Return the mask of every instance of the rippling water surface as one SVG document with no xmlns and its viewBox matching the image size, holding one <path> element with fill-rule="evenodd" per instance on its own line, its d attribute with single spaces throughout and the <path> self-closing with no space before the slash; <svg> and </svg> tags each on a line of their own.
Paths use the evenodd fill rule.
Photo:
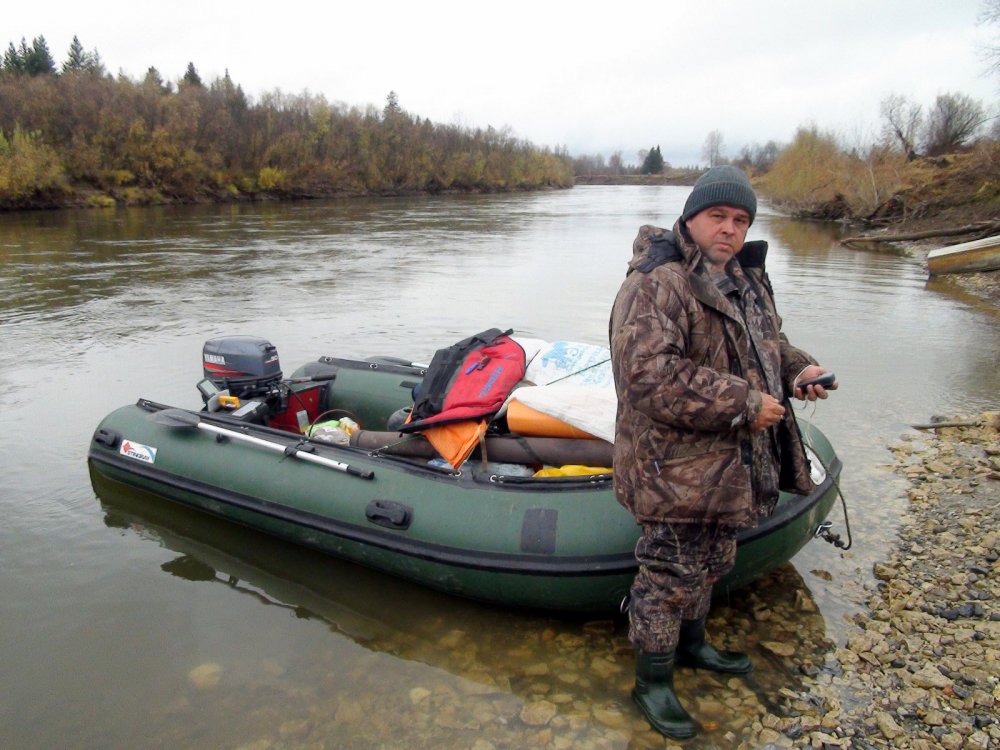
<svg viewBox="0 0 1000 750">
<path fill-rule="evenodd" d="M 671 225 L 688 191 L 680 187 L 585 187 L 543 194 L 12 214 L 0 216 L 0 463 L 5 477 L 0 532 L 0 671 L 0 746 L 24 748 L 193 747 L 468 747 L 483 738 L 499 746 L 657 746 L 628 700 L 632 663 L 621 622 L 580 623 L 485 607 L 434 593 L 99 483 L 92 486 L 85 459 L 90 435 L 103 414 L 140 396 L 196 407 L 202 342 L 232 332 L 264 336 L 277 346 L 286 372 L 317 356 L 393 355 L 426 361 L 436 348 L 490 326 L 511 327 L 524 335 L 605 343 L 609 311 L 639 224 Z M 816 541 L 779 573 L 720 605 L 713 626 L 754 649 L 759 669 L 746 681 L 682 674 L 680 689 L 719 747 L 734 746 L 781 686 L 796 687 L 796 671 L 758 648 L 760 641 L 785 640 L 820 665 L 866 597 L 872 563 L 885 553 L 905 504 L 902 488 L 887 471 L 885 445 L 915 421 L 996 407 L 1000 329 L 995 311 L 943 285 L 929 290 L 919 264 L 899 255 L 848 250 L 837 244 L 837 229 L 770 215 L 764 207 L 750 234 L 771 243 L 768 265 L 789 338 L 836 370 L 843 387 L 831 400 L 802 411 L 831 437 L 842 459 L 855 547 L 845 553 Z M 831 518 L 846 533 L 839 509 Z"/>
</svg>

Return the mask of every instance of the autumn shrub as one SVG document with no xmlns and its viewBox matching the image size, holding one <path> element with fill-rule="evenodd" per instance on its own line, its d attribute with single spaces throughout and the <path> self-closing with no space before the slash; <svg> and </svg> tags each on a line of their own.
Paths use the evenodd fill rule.
<svg viewBox="0 0 1000 750">
<path fill-rule="evenodd" d="M 97 208 L 115 208 L 117 205 L 117 201 L 110 196 L 102 194 L 95 194 L 87 197 L 85 204 L 90 207 Z"/>
<path fill-rule="evenodd" d="M 836 218 L 867 217 L 902 187 L 906 163 L 903 155 L 891 149 L 878 146 L 846 148 L 834 134 L 821 132 L 813 126 L 799 129 L 791 144 L 779 154 L 772 168 L 758 183 L 763 192 L 775 203 L 795 213 L 824 214 L 824 207 L 837 206 Z"/>
<path fill-rule="evenodd" d="M 35 197 L 65 193 L 69 188 L 62 164 L 53 149 L 40 141 L 35 133 L 26 132 L 17 125 L 9 141 L 0 131 L 0 205 L 12 206 L 29 204 Z"/>
<path fill-rule="evenodd" d="M 282 189 L 285 183 L 285 175 L 281 170 L 270 167 L 262 167 L 259 172 L 257 182 L 260 189 L 266 191 L 278 190 Z"/>
</svg>

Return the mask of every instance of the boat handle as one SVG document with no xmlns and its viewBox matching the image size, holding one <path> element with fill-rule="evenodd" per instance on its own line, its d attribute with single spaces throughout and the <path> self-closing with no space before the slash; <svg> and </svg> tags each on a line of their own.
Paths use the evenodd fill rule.
<svg viewBox="0 0 1000 750">
<path fill-rule="evenodd" d="M 394 501 L 377 499 L 370 502 L 365 510 L 367 519 L 371 522 L 384 527 L 403 530 L 408 529 L 412 521 L 412 508 L 403 504 Z"/>
<path fill-rule="evenodd" d="M 94 441 L 99 444 L 112 449 L 117 448 L 121 441 L 122 437 L 118 432 L 104 428 L 99 428 L 94 435 Z"/>
</svg>

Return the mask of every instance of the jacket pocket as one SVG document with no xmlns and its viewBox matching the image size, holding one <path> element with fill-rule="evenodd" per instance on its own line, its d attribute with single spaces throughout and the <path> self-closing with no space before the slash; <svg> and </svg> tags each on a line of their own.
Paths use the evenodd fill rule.
<svg viewBox="0 0 1000 750">
<path fill-rule="evenodd" d="M 691 522 L 716 522 L 731 525 L 745 525 L 750 519 L 751 498 L 750 467 L 743 463 L 739 446 L 729 446 L 703 453 L 665 459 L 648 459 L 645 464 L 646 491 L 642 493 L 640 512 L 651 519 Z"/>
</svg>

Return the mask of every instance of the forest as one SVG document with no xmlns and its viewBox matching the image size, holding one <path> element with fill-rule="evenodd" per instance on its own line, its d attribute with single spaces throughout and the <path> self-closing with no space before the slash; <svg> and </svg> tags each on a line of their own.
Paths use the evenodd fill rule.
<svg viewBox="0 0 1000 750">
<path fill-rule="evenodd" d="M 800 216 L 880 224 L 920 216 L 948 203 L 975 204 L 976 212 L 989 216 L 1000 209 L 1000 124 L 995 107 L 957 92 L 945 92 L 926 105 L 893 92 L 881 100 L 879 131 L 850 139 L 811 124 L 800 127 L 791 142 L 744 145 L 734 157 L 727 157 L 721 129 L 707 134 L 700 164 L 679 167 L 665 163 L 659 144 L 638 152 L 639 165 L 628 164 L 622 154 L 570 156 L 564 149 L 541 147 L 515 137 L 509 129 L 471 128 L 435 123 L 405 111 L 392 91 L 381 108 L 331 103 L 322 95 L 269 92 L 252 99 L 227 74 L 206 84 L 192 62 L 177 82 L 168 81 L 152 66 L 139 81 L 126 74 L 109 75 L 97 51 L 87 51 L 75 36 L 63 63 L 58 66 L 43 37 L 9 44 L 0 66 L 0 209 L 132 205 L 179 202 L 456 192 L 486 192 L 570 187 L 576 182 L 692 184 L 705 166 L 730 163 L 745 169 L 774 205 Z M 989 71 L 1000 74 L 999 45 Z M 1000 1 L 995 16 L 989 21 L 1000 25 Z"/>
<path fill-rule="evenodd" d="M 388 93 L 384 107 L 354 107 L 330 102 L 320 95 L 269 92 L 253 100 L 227 75 L 205 83 L 192 63 L 177 84 L 167 81 L 151 66 L 140 81 L 123 74 L 108 75 L 97 51 L 87 52 L 75 36 L 64 63 L 58 67 L 42 36 L 7 47 L 0 72 L 0 209 L 85 205 L 103 206 L 226 200 L 473 191 L 488 192 L 572 186 L 572 166 L 567 155 L 515 138 L 508 129 L 470 128 L 435 123 L 404 111 L 393 91 Z"/>
</svg>

